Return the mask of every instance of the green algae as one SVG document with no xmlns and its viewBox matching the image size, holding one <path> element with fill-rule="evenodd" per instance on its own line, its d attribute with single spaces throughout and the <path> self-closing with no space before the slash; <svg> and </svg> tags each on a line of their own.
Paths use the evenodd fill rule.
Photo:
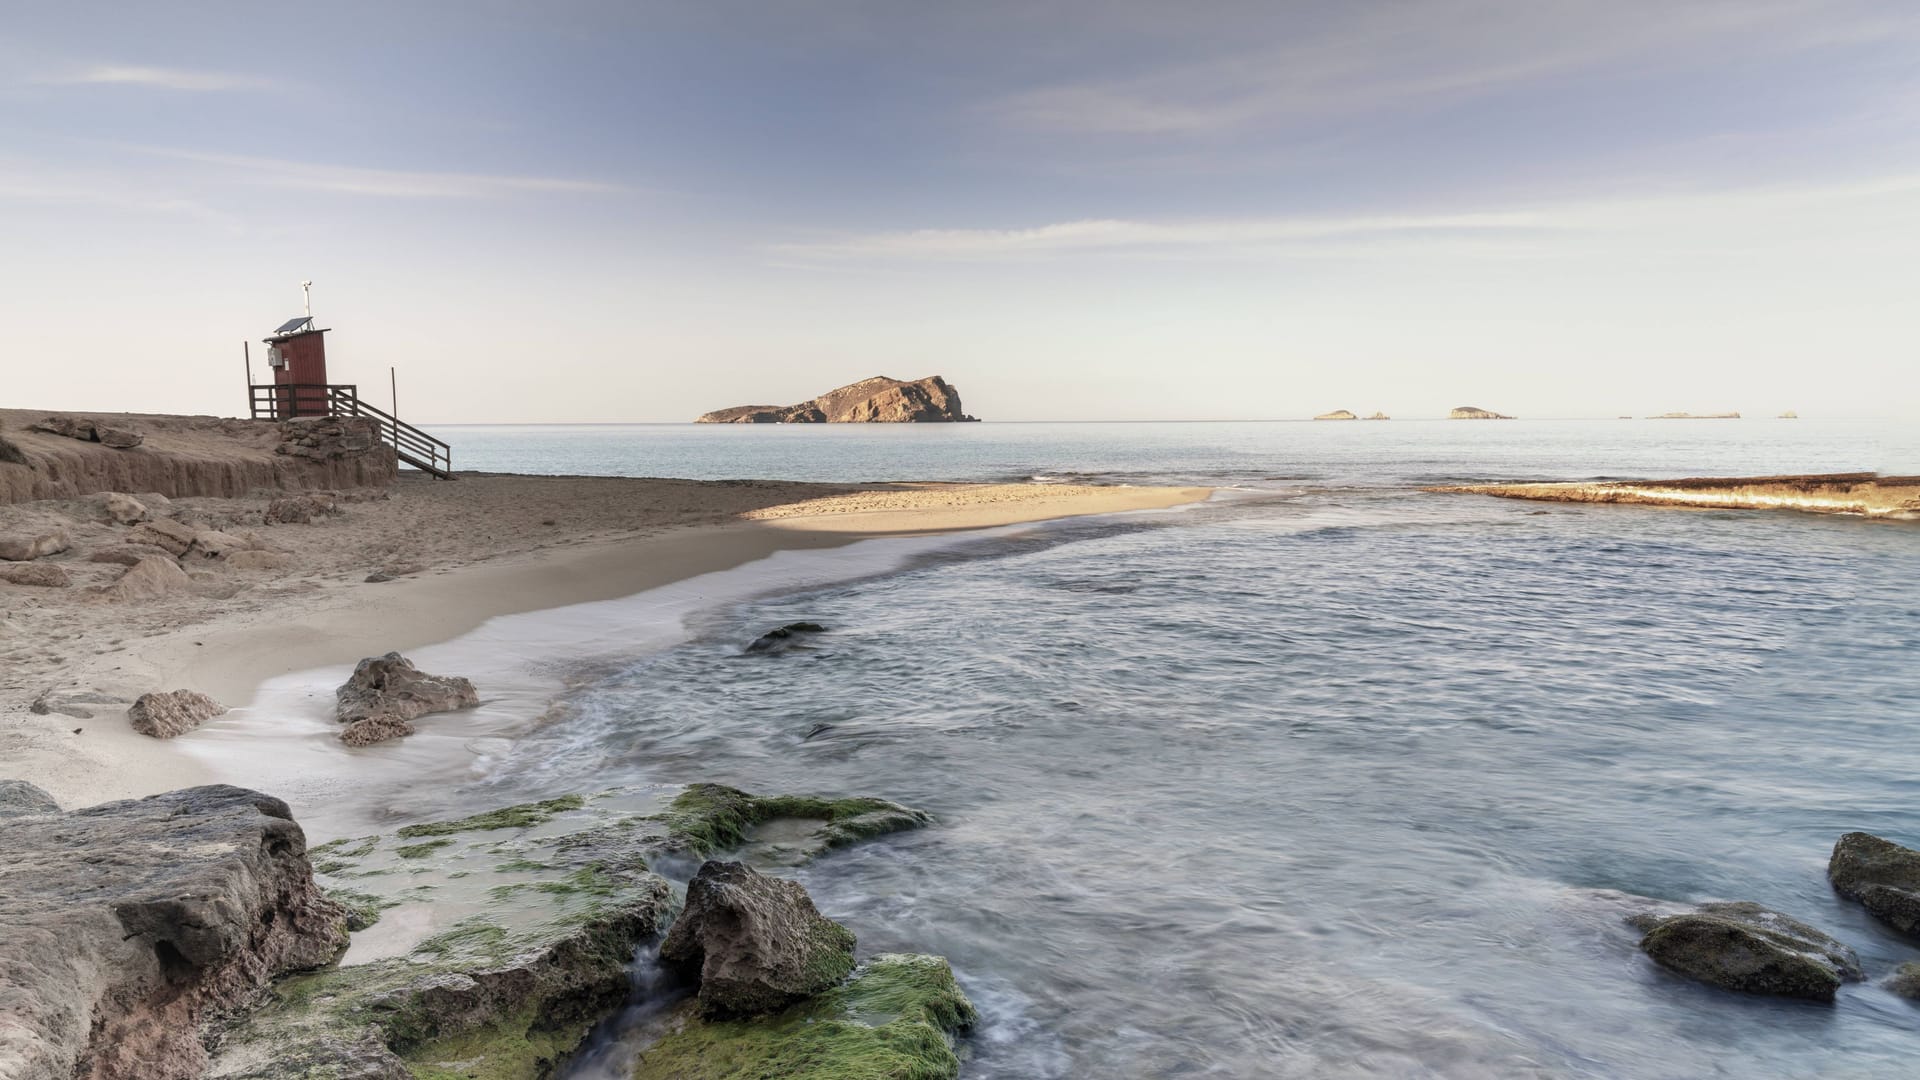
<svg viewBox="0 0 1920 1080">
<path fill-rule="evenodd" d="M 488 1028 L 431 1040 L 409 1050 L 401 1057 L 416 1080 L 517 1080 L 548 1076 L 577 1046 L 581 1032 L 569 1028 L 544 1028 L 534 1010 L 524 1009 Z"/>
<path fill-rule="evenodd" d="M 954 1080 L 960 1063 L 950 1037 L 972 1025 L 976 1013 L 956 984 L 947 961 L 938 957 L 893 954 L 874 957 L 858 969 L 847 983 L 773 1016 L 751 1020 L 702 1020 L 691 1008 L 681 1014 L 679 1027 L 639 1054 L 633 1080 L 755 1080 L 777 1077 L 787 1080 Z"/>
<path fill-rule="evenodd" d="M 398 829 L 396 835 L 402 839 L 449 835 L 462 832 L 522 828 L 543 824 L 559 814 L 580 809 L 585 805 L 584 797 L 577 795 L 569 795 L 560 798 L 506 807 L 450 821 L 415 824 Z"/>
<path fill-rule="evenodd" d="M 347 913 L 347 926 L 350 931 L 363 930 L 377 923 L 383 910 L 397 906 L 402 901 L 352 889 L 337 888 L 326 890 L 328 897 L 341 904 Z"/>
<path fill-rule="evenodd" d="M 823 848 L 835 848 L 880 835 L 920 827 L 931 822 L 931 815 L 884 800 L 869 798 L 826 799 L 804 796 L 757 796 L 719 784 L 694 784 L 677 797 L 661 819 L 674 846 L 703 856 L 742 845 L 752 827 L 778 819 L 818 820 L 824 824 L 816 835 Z"/>
<path fill-rule="evenodd" d="M 400 846 L 394 849 L 394 853 L 400 858 L 409 859 L 422 858 L 437 850 L 453 845 L 456 842 L 450 839 L 441 838 L 422 842 L 417 844 Z"/>
</svg>

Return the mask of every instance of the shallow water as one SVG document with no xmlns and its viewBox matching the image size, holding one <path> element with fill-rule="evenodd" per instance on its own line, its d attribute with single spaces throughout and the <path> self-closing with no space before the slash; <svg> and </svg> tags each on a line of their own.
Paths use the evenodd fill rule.
<svg viewBox="0 0 1920 1080">
<path fill-rule="evenodd" d="M 1853 828 L 1920 843 L 1920 752 L 1907 729 L 1920 710 L 1920 527 L 1831 517 L 1536 504 L 1418 493 L 1413 483 L 1457 479 L 1871 468 L 1887 433 L 1798 429 L 1787 444 L 1732 431 L 1663 450 L 1517 431 L 1496 451 L 1440 424 L 1430 441 L 1368 447 L 1343 432 L 1315 452 L 1293 435 L 1227 465 L 1216 442 L 1085 446 L 1061 459 L 1119 454 L 1104 480 L 1179 474 L 1249 487 L 1194 510 L 1038 526 L 924 554 L 907 569 L 693 612 L 691 641 L 627 659 L 569 696 L 565 717 L 503 750 L 465 797 L 484 802 L 631 783 L 717 780 L 756 790 L 877 794 L 935 811 L 937 827 L 835 854 L 800 873 L 824 911 L 855 929 L 864 952 L 909 949 L 948 955 L 985 1019 L 966 1045 L 965 1077 L 1561 1076 L 1901 1076 L 1920 1052 L 1920 1010 L 1870 985 L 1848 986 L 1833 1007 L 1742 998 L 1672 979 L 1640 956 L 1621 918 L 1643 898 L 1755 900 L 1815 923 L 1856 946 L 1874 977 L 1920 954 L 1832 895 L 1823 874 L 1832 841 Z M 1004 441 L 950 475 L 1076 472 Z M 742 656 L 741 646 L 768 626 L 805 617 L 832 630 L 778 656 Z"/>
</svg>

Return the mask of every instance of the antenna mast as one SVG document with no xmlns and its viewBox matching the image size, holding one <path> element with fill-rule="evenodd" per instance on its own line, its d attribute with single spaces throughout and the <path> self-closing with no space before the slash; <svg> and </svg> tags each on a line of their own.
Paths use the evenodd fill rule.
<svg viewBox="0 0 1920 1080">
<path fill-rule="evenodd" d="M 311 317 L 311 299 L 310 290 L 313 283 L 310 279 L 301 283 L 305 305 L 305 315 L 310 321 Z"/>
</svg>

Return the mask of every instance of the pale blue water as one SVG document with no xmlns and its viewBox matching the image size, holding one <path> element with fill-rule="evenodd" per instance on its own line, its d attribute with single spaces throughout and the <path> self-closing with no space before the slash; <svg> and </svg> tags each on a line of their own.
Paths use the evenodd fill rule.
<svg viewBox="0 0 1920 1080">
<path fill-rule="evenodd" d="M 824 910 L 854 928 L 865 951 L 911 949 L 948 955 L 985 1016 L 966 1048 L 965 1077 L 1886 1077 L 1911 1075 L 1920 1056 L 1920 1009 L 1869 985 L 1847 987 L 1832 1007 L 1739 997 L 1671 978 L 1636 952 L 1618 892 L 1667 900 L 1752 899 L 1820 925 L 1856 946 L 1875 979 L 1920 954 L 1829 891 L 1823 863 L 1840 833 L 1859 828 L 1920 845 L 1920 525 L 1804 515 L 1537 504 L 1418 493 L 1416 484 L 1459 479 L 1791 472 L 1895 467 L 1904 434 L 1887 427 L 1792 422 L 1417 424 L 983 425 L 930 429 L 476 429 L 452 434 L 462 464 L 525 471 L 820 477 L 1195 479 L 1244 489 L 1184 514 L 1067 522 L 973 542 L 890 575 L 706 612 L 689 644 L 632 661 L 574 696 L 578 715 L 521 741 L 485 788 L 488 797 L 712 779 L 758 790 L 877 794 L 934 810 L 938 826 L 829 857 L 800 874 Z M 831 626 L 809 649 L 743 658 L 740 646 L 766 627 L 805 617 Z"/>
</svg>

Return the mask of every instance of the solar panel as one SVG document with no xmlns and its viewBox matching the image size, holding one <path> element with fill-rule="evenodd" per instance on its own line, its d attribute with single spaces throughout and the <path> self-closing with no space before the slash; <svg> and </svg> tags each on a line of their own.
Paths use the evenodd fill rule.
<svg viewBox="0 0 1920 1080">
<path fill-rule="evenodd" d="M 303 316 L 289 320 L 274 331 L 275 334 L 283 334 L 291 332 L 311 322 L 311 316 Z"/>
</svg>

